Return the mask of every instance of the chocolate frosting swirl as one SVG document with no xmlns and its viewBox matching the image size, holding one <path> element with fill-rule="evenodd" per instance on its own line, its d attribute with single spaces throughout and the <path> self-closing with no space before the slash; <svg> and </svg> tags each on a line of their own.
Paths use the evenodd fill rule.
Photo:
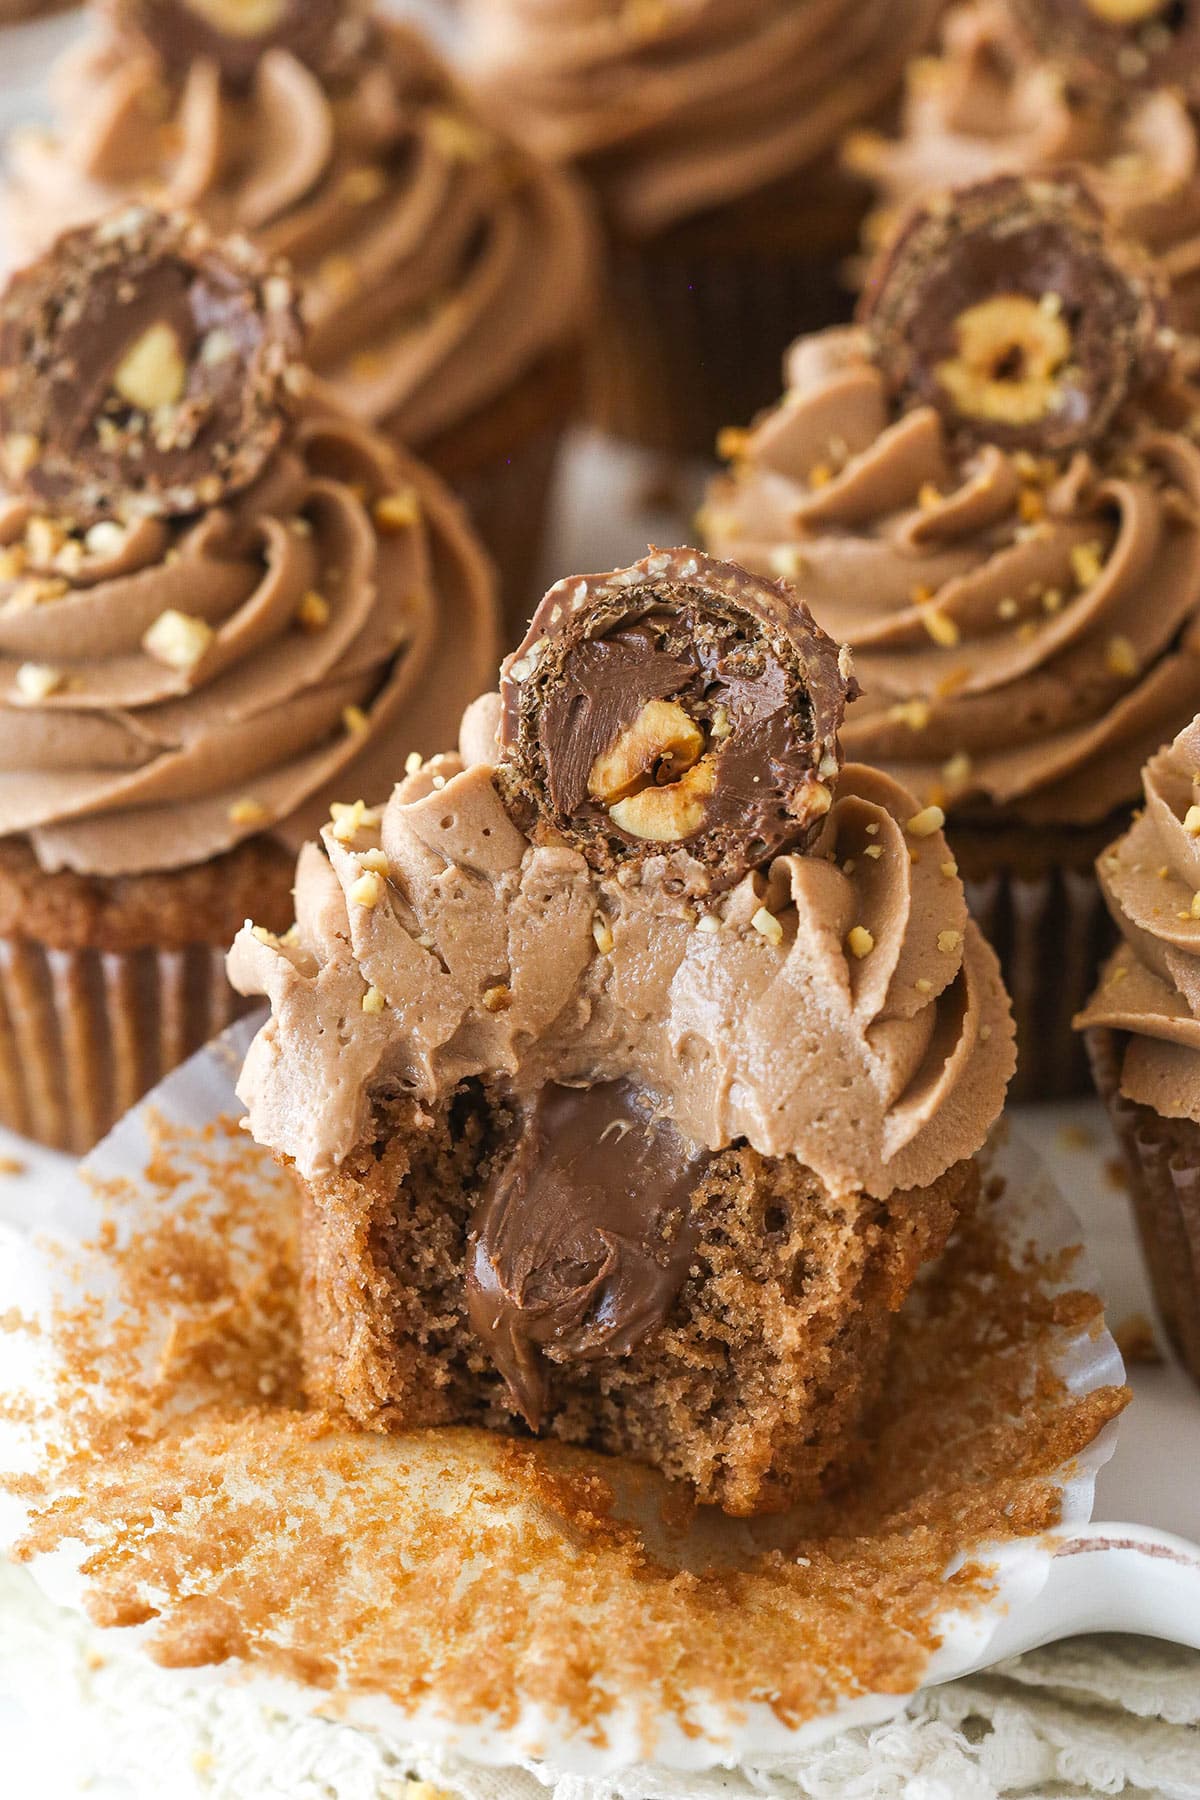
<svg viewBox="0 0 1200 1800">
<path fill-rule="evenodd" d="M 1125 1097 L 1153 1108 L 1159 1115 L 1200 1121 L 1200 720 L 1198 716 L 1170 743 L 1150 758 L 1143 776 L 1145 806 L 1130 828 L 1097 860 L 1097 873 L 1110 911 L 1121 933 L 1121 942 L 1102 972 L 1099 988 L 1075 1022 L 1078 1028 L 1103 1027 L 1129 1036 L 1123 1050 L 1120 1088 Z"/>
<path fill-rule="evenodd" d="M 513 824 L 495 780 L 500 699 L 490 695 L 466 713 L 459 755 L 440 757 L 402 781 L 381 813 L 342 812 L 299 860 L 295 943 L 243 930 L 228 961 L 235 987 L 271 998 L 272 1016 L 252 1045 L 239 1086 L 257 1140 L 289 1156 L 308 1177 L 331 1169 L 372 1136 L 372 1099 L 402 1090 L 433 1105 L 479 1074 L 506 1084 L 519 1103 L 547 1087 L 631 1082 L 692 1146 L 713 1151 L 744 1139 L 766 1156 L 797 1156 L 833 1189 L 882 1195 L 931 1181 L 980 1146 L 999 1111 L 1014 1061 L 1010 1015 L 994 956 L 967 917 L 962 885 L 938 825 L 890 777 L 857 765 L 843 768 L 822 832 L 809 853 L 784 855 L 697 910 L 679 852 L 605 875 L 573 848 L 533 843 Z"/>
<path fill-rule="evenodd" d="M 321 77 L 333 77 L 362 56 L 368 35 L 364 0 L 107 0 L 106 9 L 119 33 L 142 40 L 173 76 L 184 75 L 191 63 L 204 58 L 217 66 L 223 81 L 234 87 L 249 86 L 261 58 L 271 49 L 282 49 Z"/>
<path fill-rule="evenodd" d="M 179 867 L 202 861 L 265 829 L 296 846 L 325 814 L 324 797 L 336 781 L 366 792 L 385 791 L 404 747 L 429 743 L 494 664 L 496 634 L 490 573 L 455 503 L 428 473 L 314 394 L 300 405 L 289 435 L 257 482 L 230 503 L 176 522 L 149 518 L 73 529 L 18 498 L 0 502 L 0 835 L 27 833 L 43 866 L 106 876 Z M 437 685 L 428 680 L 433 657 L 440 657 Z"/>
<path fill-rule="evenodd" d="M 897 416 L 865 333 L 849 328 L 802 340 L 788 353 L 785 399 L 733 443 L 734 467 L 710 489 L 704 527 L 712 550 L 793 582 L 823 627 L 852 648 L 863 695 L 842 733 L 847 755 L 881 764 L 923 798 L 958 816 L 1068 825 L 1099 821 L 1136 796 L 1142 762 L 1195 709 L 1200 693 L 1200 455 L 1193 437 L 1200 396 L 1181 379 L 1137 397 L 1105 443 L 1069 458 L 1046 458 L 987 444 L 965 452 L 950 439 L 939 411 L 921 404 Z"/>
<path fill-rule="evenodd" d="M 881 204 L 869 227 L 871 241 L 880 242 L 910 205 L 943 188 L 949 171 L 963 183 L 1005 173 L 1040 174 L 1071 164 L 1082 167 L 1117 231 L 1154 251 L 1171 286 L 1175 321 L 1190 332 L 1200 328 L 1200 128 L 1193 106 L 1179 88 L 1180 53 L 1172 51 L 1167 79 L 1161 83 L 1123 76 L 1119 83 L 1075 80 L 1076 63 L 1040 49 L 1007 0 L 970 0 L 946 15 L 940 54 L 912 64 L 897 137 L 859 132 L 848 141 L 844 155 L 851 169 L 874 183 Z M 1053 9 L 1033 0 L 1029 10 L 1048 15 Z"/>
<path fill-rule="evenodd" d="M 898 86 L 906 61 L 929 39 L 939 0 L 862 0 L 851 8 L 835 0 L 483 0 L 471 0 L 469 53 L 477 80 L 492 111 L 550 161 L 581 163 L 622 228 L 650 234 L 811 167 L 831 154 L 846 128 L 871 116 Z"/>
<path fill-rule="evenodd" d="M 229 86 L 214 59 L 200 54 L 176 74 L 140 39 L 112 29 L 88 41 L 61 63 L 54 82 L 60 129 L 18 133 L 10 146 L 3 206 L 9 239 L 31 255 L 64 228 L 90 220 L 132 197 L 192 209 L 220 231 L 243 230 L 266 252 L 288 258 L 302 291 L 310 363 L 349 413 L 395 430 L 406 443 L 423 447 L 485 408 L 525 374 L 574 345 L 587 325 L 594 251 L 586 208 L 568 177 L 543 168 L 482 124 L 431 49 L 411 29 L 376 21 L 365 49 L 344 72 L 323 78 L 282 42 L 257 56 L 249 85 Z"/>
</svg>

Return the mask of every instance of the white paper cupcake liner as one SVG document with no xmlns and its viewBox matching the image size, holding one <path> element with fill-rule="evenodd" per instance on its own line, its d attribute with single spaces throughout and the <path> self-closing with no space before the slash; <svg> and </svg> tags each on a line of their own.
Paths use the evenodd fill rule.
<svg viewBox="0 0 1200 1800">
<path fill-rule="evenodd" d="M 94 1423 L 140 1383 L 140 1429 L 199 1455 L 202 1478 L 179 1504 L 171 1476 L 131 1490 L 119 1528 L 93 1493 L 75 1494 L 58 1543 L 31 1558 L 33 1576 L 51 1597 L 118 1630 L 122 1645 L 142 1641 L 196 1670 L 223 1655 L 211 1678 L 249 1682 L 266 1703 L 299 1720 L 313 1710 L 402 1740 L 419 1760 L 526 1766 L 604 1783 L 605 1792 L 664 1792 L 682 1773 L 737 1767 L 763 1779 L 810 1743 L 845 1727 L 894 1717 L 914 1688 L 978 1667 L 1045 1590 L 1054 1546 L 1042 1527 L 996 1544 L 963 1540 L 944 1570 L 946 1604 L 926 1620 L 905 1675 L 882 1692 L 828 1662 L 811 1636 L 805 1573 L 826 1552 L 764 1556 L 789 1530 L 711 1515 L 665 1523 L 656 1479 L 557 1449 L 456 1430 L 387 1436 L 297 1426 L 298 1414 L 271 1409 L 290 1379 L 285 1361 L 257 1364 L 248 1295 L 265 1318 L 286 1276 L 295 1195 L 288 1176 L 227 1123 L 239 1113 L 231 1082 L 256 1021 L 248 1020 L 175 1072 L 48 1201 L 39 1235 L 14 1222 L 0 1232 L 0 1391 L 20 1399 L 0 1412 L 0 1469 L 38 1471 L 89 1409 Z M 1012 1134 L 991 1151 L 991 1215 L 1012 1267 L 1036 1261 L 1046 1367 L 1060 1375 L 1065 1407 L 1123 1382 L 1121 1357 L 1093 1307 L 1053 1299 L 1087 1290 L 1089 1277 L 1069 1251 L 1081 1234 L 1032 1153 Z M 817 1702 L 785 1718 L 763 1668 L 710 1683 L 679 1624 L 715 1582 L 720 1604 L 695 1607 L 694 1619 L 754 1656 L 753 1622 L 785 1619 L 792 1689 L 811 1674 Z M 1036 1405 L 1001 1416 L 992 1386 L 962 1371 L 947 1442 L 961 1436 L 964 1463 L 989 1434 L 1036 1430 Z M 1059 1493 L 1063 1526 L 1089 1518 L 1096 1475 L 1115 1445 L 1112 1422 L 1034 1485 Z M 51 1541 L 28 1493 L 0 1498 L 0 1542 Z M 873 1633 L 876 1597 L 849 1559 L 834 1610 Z M 611 1519 L 589 1515 L 588 1480 L 612 1478 L 618 1499 Z M 664 1557 L 663 1581 L 630 1579 L 632 1532 L 651 1558 Z M 269 1590 L 269 1620 L 239 1640 L 237 1607 Z M 132 1313 L 121 1267 L 145 1248 L 141 1308 Z M 119 1482 L 130 1439 L 93 1470 L 96 1492 Z M 219 1431 L 202 1411 L 217 1382 L 225 1401 Z M 98 1347 L 85 1383 L 78 1382 L 79 1337 Z M 509 1611 L 489 1622 L 485 1603 L 503 1583 Z M 732 1561 L 747 1574 L 729 1587 L 727 1616 L 720 1571 Z M 684 1673 L 668 1703 L 659 1676 L 675 1665 Z M 262 1453 L 258 1431 L 270 1427 L 282 1457 Z M 954 1579 L 968 1563 L 975 1575 L 969 1602 Z M 377 1681 L 352 1657 L 368 1641 Z M 220 1260 L 220 1279 L 203 1266 L 206 1244 Z M 326 1666 L 305 1664 L 317 1643 Z M 592 1629 L 613 1614 L 612 1636 Z M 888 1442 L 904 1444 L 902 1417 Z"/>
</svg>

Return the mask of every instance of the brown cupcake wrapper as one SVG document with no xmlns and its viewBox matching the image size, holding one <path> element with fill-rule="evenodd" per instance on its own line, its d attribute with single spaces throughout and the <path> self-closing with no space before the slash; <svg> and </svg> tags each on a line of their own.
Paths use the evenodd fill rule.
<svg viewBox="0 0 1200 1800">
<path fill-rule="evenodd" d="M 1083 1035 L 1096 1086 L 1104 1099 L 1128 1167 L 1135 1220 L 1157 1305 L 1166 1331 L 1179 1358 L 1194 1380 L 1200 1385 L 1200 1125 L 1189 1119 L 1169 1119 L 1119 1093 L 1123 1039 L 1118 1033 L 1094 1027 Z"/>
<path fill-rule="evenodd" d="M 693 248 L 666 240 L 613 244 L 606 298 L 588 371 L 587 415 L 604 431 L 667 454 L 713 457 L 720 428 L 745 425 L 778 397 L 784 353 L 797 336 L 848 318 L 853 303 L 840 275 L 841 255 L 765 258 L 733 243 L 726 251 L 700 243 Z"/>
<path fill-rule="evenodd" d="M 1015 1016 L 1018 1066 L 1007 1098 L 1011 1101 L 1060 1100 L 1084 1095 L 1091 1090 L 1085 1049 L 1071 1021 L 1093 992 L 1102 962 L 1113 942 L 1114 929 L 1097 882 L 1091 870 L 1062 866 L 1027 872 L 1001 867 L 987 874 L 963 875 L 969 910 L 998 955 Z"/>
<path fill-rule="evenodd" d="M 91 949 L 53 949 L 27 939 L 0 936 L 0 1124 L 52 1148 L 82 1154 L 89 1150 L 144 1093 L 242 1012 L 249 1004 L 228 985 L 224 948 L 203 944 L 175 950 L 144 948 L 120 952 Z"/>
</svg>

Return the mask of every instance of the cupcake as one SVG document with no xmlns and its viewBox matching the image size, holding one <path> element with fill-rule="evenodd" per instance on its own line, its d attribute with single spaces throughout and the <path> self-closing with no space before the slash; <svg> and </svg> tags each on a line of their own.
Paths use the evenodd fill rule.
<svg viewBox="0 0 1200 1800">
<path fill-rule="evenodd" d="M 4 211 L 11 242 L 32 253 L 62 228 L 89 220 L 129 197 L 190 208 L 219 230 L 244 230 L 266 253 L 287 257 L 301 286 L 310 363 L 348 413 L 400 439 L 460 491 L 500 569 L 515 639 L 533 608 L 529 585 L 556 448 L 576 398 L 580 347 L 588 325 L 593 243 L 587 210 L 576 186 L 483 126 L 432 49 L 409 27 L 331 0 L 254 11 L 250 30 L 227 11 L 188 0 L 112 0 L 91 37 L 65 59 L 54 77 L 59 127 L 16 134 L 9 149 Z"/>
<path fill-rule="evenodd" d="M 1151 757 L 1144 772 L 1144 806 L 1131 826 L 1098 858 L 1097 875 L 1121 937 L 1104 968 L 1097 988 L 1078 1018 L 1098 1087 L 1105 1100 L 1128 1164 L 1137 1223 L 1162 1320 L 1184 1366 L 1200 1381 L 1200 719 L 1196 718 L 1168 745 Z"/>
<path fill-rule="evenodd" d="M 1154 275 L 1111 240 L 1097 206 L 1073 177 L 1035 182 L 1003 177 L 939 198 L 917 213 L 875 272 L 857 326 L 800 340 L 788 354 L 785 398 L 748 431 L 729 434 L 732 469 L 712 486 L 702 519 L 711 549 L 794 583 L 824 627 L 852 647 L 865 696 L 845 730 L 847 754 L 882 767 L 945 815 L 973 912 L 999 952 L 1017 1017 L 1020 1097 L 1053 1097 L 1084 1090 L 1087 1069 L 1070 1027 L 1111 939 L 1093 860 L 1129 815 L 1144 759 L 1200 705 L 1200 393 L 1185 379 Z"/>
<path fill-rule="evenodd" d="M 979 1186 L 974 1156 L 999 1113 L 1013 1062 L 1011 1017 L 994 955 L 967 916 L 963 890 L 935 820 L 886 774 L 842 765 L 837 733 L 852 684 L 846 660 L 787 588 L 679 549 L 610 574 L 565 580 L 549 591 L 494 694 L 467 711 L 459 750 L 410 773 L 381 811 L 340 814 L 299 861 L 295 939 L 244 928 L 230 956 L 233 984 L 272 1003 L 238 1085 L 254 1133 L 304 1177 L 305 1355 L 311 1396 L 371 1430 L 455 1423 L 548 1434 L 653 1466 L 733 1514 L 775 1510 L 835 1485 L 865 1453 L 897 1308 Z"/>
<path fill-rule="evenodd" d="M 907 58 L 930 38 L 940 0 L 610 0 L 474 0 L 467 12 L 469 63 L 491 113 L 553 163 L 578 165 L 596 193 L 610 231 L 610 288 L 594 361 L 591 406 L 600 424 L 659 450 L 710 455 L 718 425 L 765 405 L 775 390 L 779 358 L 795 333 L 844 318 L 849 307 L 840 266 L 856 242 L 867 190 L 838 170 L 836 148 L 846 128 L 872 117 L 898 87 Z"/>
<path fill-rule="evenodd" d="M 1193 4 L 1168 5 L 1159 0 L 1117 6 L 1097 0 L 973 0 L 947 15 L 940 52 L 911 65 L 898 135 L 858 132 L 844 146 L 847 169 L 873 183 L 879 202 L 867 225 L 867 242 L 878 244 L 905 209 L 944 187 L 948 170 L 962 183 L 1005 173 L 1037 175 L 1071 164 L 1083 167 L 1119 230 L 1156 253 L 1171 284 L 1176 324 L 1189 331 L 1200 329 L 1200 17 Z"/>
<path fill-rule="evenodd" d="M 0 301 L 0 777 L 0 1122 L 52 1146 L 84 1151 L 149 1087 L 240 1009 L 224 973 L 223 952 L 247 915 L 281 931 L 289 925 L 295 848 L 325 814 L 329 792 L 383 793 L 407 750 L 434 744 L 489 677 L 498 637 L 489 567 L 458 508 L 430 473 L 339 410 L 301 366 L 302 334 L 292 284 L 240 239 L 218 240 L 187 217 L 135 207 L 64 236 L 42 260 L 15 277 Z"/>
</svg>

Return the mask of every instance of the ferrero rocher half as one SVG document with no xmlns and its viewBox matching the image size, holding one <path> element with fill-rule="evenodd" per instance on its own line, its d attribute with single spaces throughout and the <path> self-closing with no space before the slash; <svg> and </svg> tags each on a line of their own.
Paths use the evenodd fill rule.
<svg viewBox="0 0 1200 1800">
<path fill-rule="evenodd" d="M 288 385 L 296 373 L 303 337 L 292 283 L 240 238 L 216 240 L 191 217 L 133 206 L 97 224 L 64 234 L 47 255 L 12 278 L 0 303 L 0 469 L 11 491 L 83 523 L 99 519 L 186 515 L 242 491 L 258 476 L 286 429 Z"/>
<path fill-rule="evenodd" d="M 360 54 L 369 37 L 366 0 L 108 0 L 107 10 L 119 32 L 147 44 L 169 72 L 183 74 L 201 58 L 214 64 L 227 87 L 244 88 L 252 82 L 262 57 L 273 49 L 285 50 L 321 77 L 337 75 Z"/>
<path fill-rule="evenodd" d="M 786 848 L 804 848 L 831 806 L 830 780 L 840 767 L 837 733 L 854 686 L 847 657 L 818 627 L 792 591 L 686 549 L 653 553 L 627 572 L 563 581 L 545 596 L 523 642 L 504 665 L 501 781 L 512 814 L 537 840 L 569 842 L 601 871 L 681 850 L 704 868 L 713 891 L 730 885 Z"/>
<path fill-rule="evenodd" d="M 1192 98 L 1200 98 L 1200 7 L 1192 0 L 1009 0 L 1014 15 L 1039 52 L 1062 63 L 1069 74 L 1094 85 L 1123 89 L 1133 86 L 1179 87 Z"/>
<path fill-rule="evenodd" d="M 912 212 L 875 269 L 859 307 L 874 357 L 899 405 L 935 405 L 956 437 L 1056 456 L 1095 444 L 1107 432 L 1128 398 L 1153 380 L 1164 365 L 1167 343 L 1164 288 L 1144 256 L 1113 240 L 1099 208 L 1081 181 L 1071 176 L 1036 180 L 1003 176 L 932 199 Z"/>
</svg>

